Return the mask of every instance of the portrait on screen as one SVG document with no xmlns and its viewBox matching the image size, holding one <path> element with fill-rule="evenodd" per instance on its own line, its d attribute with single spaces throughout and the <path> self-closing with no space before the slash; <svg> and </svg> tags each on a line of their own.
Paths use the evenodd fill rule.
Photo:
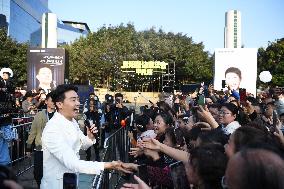
<svg viewBox="0 0 284 189">
<path fill-rule="evenodd" d="M 65 50 L 58 48 L 35 48 L 29 50 L 28 55 L 28 90 L 37 89 L 44 89 L 48 94 L 52 89 L 56 88 L 56 86 L 64 83 L 65 75 Z"/>
<path fill-rule="evenodd" d="M 239 68 L 233 67 L 228 67 L 230 68 L 226 69 L 225 74 L 225 82 L 228 88 L 228 89 L 233 90 L 237 90 L 237 91 L 239 90 L 242 77 L 241 70 Z"/>
<path fill-rule="evenodd" d="M 220 49 L 215 49 L 215 54 L 214 77 L 214 89 L 219 90 L 223 89 L 224 91 L 229 89 L 238 91 L 241 88 L 245 88 L 247 92 L 256 95 L 257 66 L 257 49 L 251 48 L 238 48 L 232 49 L 226 48 Z M 225 81 L 225 89 L 222 83 L 222 81 Z"/>
</svg>

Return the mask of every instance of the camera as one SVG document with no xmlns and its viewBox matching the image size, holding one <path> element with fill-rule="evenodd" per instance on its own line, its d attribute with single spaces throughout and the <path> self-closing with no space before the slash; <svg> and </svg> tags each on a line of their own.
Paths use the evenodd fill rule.
<svg viewBox="0 0 284 189">
<path fill-rule="evenodd" d="M 106 94 L 105 97 L 106 102 L 110 104 L 114 104 L 113 103 L 114 100 L 112 95 Z"/>
<path fill-rule="evenodd" d="M 121 103 L 121 99 L 117 98 L 115 100 L 117 104 L 120 104 Z"/>
</svg>

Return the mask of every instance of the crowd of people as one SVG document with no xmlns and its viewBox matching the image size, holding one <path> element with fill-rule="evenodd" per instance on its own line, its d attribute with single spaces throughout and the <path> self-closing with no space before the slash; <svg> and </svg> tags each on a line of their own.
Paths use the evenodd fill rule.
<svg viewBox="0 0 284 189">
<path fill-rule="evenodd" d="M 226 188 L 284 188 L 283 178 L 284 174 L 284 163 L 283 158 L 284 140 L 283 133 L 284 119 L 283 102 L 284 90 L 280 93 L 263 93 L 256 97 L 247 93 L 245 101 L 240 101 L 239 91 L 215 91 L 211 85 L 205 95 L 204 87 L 188 96 L 178 95 L 174 96 L 170 95 L 171 100 L 163 100 L 149 108 L 145 108 L 141 115 L 137 116 L 134 132 L 129 135 L 133 144 L 130 154 L 134 156 L 133 163 L 129 167 L 138 172 L 134 178 L 138 184 L 126 183 L 123 188 Z"/>
<path fill-rule="evenodd" d="M 63 176 L 66 172 L 77 173 L 98 174 L 105 169 L 111 169 L 118 170 L 130 175 L 134 173 L 134 183 L 125 183 L 122 188 L 146 189 L 151 188 L 197 188 L 201 189 L 228 188 L 232 189 L 267 188 L 277 189 L 284 188 L 284 152 L 284 138 L 283 134 L 284 118 L 284 91 L 277 93 L 271 91 L 259 94 L 255 97 L 249 93 L 245 94 L 245 99 L 241 98 L 239 89 L 230 89 L 226 91 L 217 91 L 211 86 L 202 86 L 190 94 L 163 94 L 158 102 L 141 107 L 139 113 L 129 109 L 123 104 L 123 94 L 105 95 L 105 101 L 101 102 L 96 94 L 91 93 L 85 103 L 83 113 L 85 127 L 83 132 L 75 119 L 80 112 L 80 104 L 76 86 L 64 84 L 49 92 L 42 90 L 36 92 L 28 91 L 23 100 L 19 100 L 19 104 L 14 105 L 21 111 L 34 117 L 27 141 L 27 157 L 34 153 L 34 176 L 39 188 L 63 188 Z M 111 133 L 124 126 L 129 131 L 128 136 L 131 143 L 130 162 L 115 161 L 111 162 L 100 162 L 100 145 Z M 0 165 L 6 165 L 10 162 L 8 148 L 8 142 L 13 139 L 11 132 L 11 125 L 7 124 L 0 127 L 1 134 L 0 147 L 1 152 Z M 84 149 L 86 153 L 86 160 L 80 160 L 79 149 Z M 91 148 L 94 147 L 95 157 L 92 157 Z M 12 75 L 8 70 L 5 74 Z M 17 99 L 23 99 L 19 95 Z"/>
</svg>

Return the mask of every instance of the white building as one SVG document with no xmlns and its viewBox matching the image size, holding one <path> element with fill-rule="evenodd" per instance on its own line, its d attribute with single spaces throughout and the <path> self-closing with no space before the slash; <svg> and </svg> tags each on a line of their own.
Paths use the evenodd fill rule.
<svg viewBox="0 0 284 189">
<path fill-rule="evenodd" d="M 241 37 L 241 12 L 237 10 L 229 10 L 225 15 L 225 19 L 224 38 L 224 48 L 241 48 L 242 44 Z"/>
</svg>

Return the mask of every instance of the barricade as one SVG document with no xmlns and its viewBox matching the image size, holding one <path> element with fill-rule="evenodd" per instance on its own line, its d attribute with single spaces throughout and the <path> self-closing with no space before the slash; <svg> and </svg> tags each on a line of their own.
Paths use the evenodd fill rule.
<svg viewBox="0 0 284 189">
<path fill-rule="evenodd" d="M 128 153 L 130 149 L 130 141 L 127 135 L 127 129 L 123 127 L 122 127 L 112 134 L 107 138 L 105 139 L 104 146 L 104 150 L 102 158 L 103 163 L 104 162 L 108 162 L 117 160 L 121 160 L 123 162 L 128 162 Z M 102 189 L 106 188 L 110 189 L 112 188 L 116 188 L 117 184 L 119 184 L 120 177 L 120 173 L 116 171 L 103 170 L 100 175 L 96 175 L 94 178 L 93 183 L 93 189 Z"/>
<path fill-rule="evenodd" d="M 14 135 L 14 139 L 10 142 L 9 149 L 10 153 L 11 161 L 9 164 L 16 172 L 16 176 L 19 176 L 28 170 L 33 167 L 33 165 L 30 157 L 29 160 L 28 164 L 26 164 L 21 163 L 26 159 L 27 159 L 26 152 L 26 143 L 31 126 L 33 119 L 33 117 L 20 117 L 16 118 L 13 118 L 12 123 L 12 128 Z"/>
</svg>

